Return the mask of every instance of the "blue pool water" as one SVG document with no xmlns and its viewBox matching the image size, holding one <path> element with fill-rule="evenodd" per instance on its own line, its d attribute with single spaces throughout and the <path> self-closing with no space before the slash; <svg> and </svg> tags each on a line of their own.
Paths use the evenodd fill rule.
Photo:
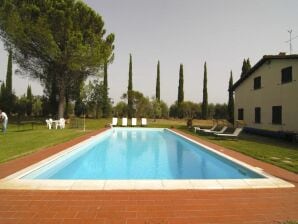
<svg viewBox="0 0 298 224">
<path fill-rule="evenodd" d="M 264 178 L 264 177 L 212 152 L 165 129 L 117 128 L 110 130 L 81 147 L 70 152 L 32 172 L 23 177 L 23 179 L 117 179 L 220 179 Z"/>
</svg>

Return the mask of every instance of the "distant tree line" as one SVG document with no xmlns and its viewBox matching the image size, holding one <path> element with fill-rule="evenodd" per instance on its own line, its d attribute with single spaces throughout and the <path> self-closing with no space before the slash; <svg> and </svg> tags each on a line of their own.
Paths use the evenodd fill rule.
<svg viewBox="0 0 298 224">
<path fill-rule="evenodd" d="M 176 102 L 169 107 L 165 102 L 161 100 L 160 93 L 160 60 L 157 64 L 156 89 L 155 97 L 150 98 L 145 96 L 139 91 L 133 90 L 132 75 L 132 57 L 130 54 L 129 61 L 129 70 L 128 87 L 127 92 L 122 95 L 122 101 L 118 102 L 115 106 L 112 106 L 112 101 L 108 96 L 108 67 L 105 63 L 103 70 L 103 78 L 95 78 L 87 83 L 81 82 L 76 94 L 76 100 L 70 100 L 66 102 L 66 109 L 63 116 L 67 117 L 71 115 L 92 117 L 96 118 L 105 117 L 116 116 L 160 118 L 169 118 L 212 119 L 226 119 L 232 123 L 234 119 L 234 103 L 233 92 L 229 91 L 228 98 L 228 104 L 218 104 L 208 103 L 207 82 L 207 63 L 204 64 L 203 87 L 203 98 L 202 103 L 197 103 L 189 101 L 184 101 L 184 85 L 183 64 L 180 64 L 179 71 L 178 96 Z M 27 88 L 27 93 L 19 97 L 15 95 L 12 89 L 12 54 L 9 50 L 6 80 L 6 83 L 2 82 L 0 90 L 0 107 L 9 114 L 13 114 L 17 116 L 55 116 L 57 105 L 56 96 L 51 94 L 46 88 L 43 96 L 33 96 L 30 84 Z M 233 75 L 231 70 L 229 82 L 229 90 L 233 87 Z"/>
<path fill-rule="evenodd" d="M 208 103 L 207 82 L 207 63 L 204 64 L 203 87 L 203 98 L 202 103 L 197 103 L 189 101 L 184 101 L 184 85 L 183 64 L 180 64 L 179 71 L 178 96 L 176 102 L 169 107 L 165 102 L 161 100 L 160 93 L 160 60 L 157 64 L 156 89 L 155 97 L 150 98 L 145 96 L 139 91 L 133 90 L 132 75 L 132 57 L 130 54 L 129 61 L 129 70 L 128 87 L 127 92 L 121 96 L 122 101 L 118 102 L 115 106 L 112 106 L 112 101 L 108 96 L 108 67 L 106 62 L 103 69 L 103 78 L 96 78 L 86 83 L 82 81 L 76 93 L 76 100 L 68 100 L 66 103 L 66 109 L 63 116 L 67 117 L 72 115 L 79 116 L 84 116 L 98 118 L 103 117 L 118 116 L 160 118 L 168 118 L 207 119 L 226 119 L 232 123 L 234 119 L 234 103 L 233 92 L 229 91 L 228 97 L 228 104 L 218 104 Z M 30 84 L 27 88 L 27 93 L 19 97 L 15 95 L 12 89 L 12 54 L 9 50 L 6 80 L 6 83 L 2 82 L 0 90 L 0 107 L 9 114 L 13 114 L 17 116 L 55 116 L 57 105 L 57 96 L 53 95 L 45 89 L 44 96 L 33 96 Z M 229 82 L 229 90 L 230 90 L 233 84 L 233 75 L 231 70 Z"/>
</svg>

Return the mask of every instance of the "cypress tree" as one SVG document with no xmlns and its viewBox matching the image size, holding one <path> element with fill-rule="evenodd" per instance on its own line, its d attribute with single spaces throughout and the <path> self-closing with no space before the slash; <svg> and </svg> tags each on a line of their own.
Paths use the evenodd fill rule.
<svg viewBox="0 0 298 224">
<path fill-rule="evenodd" d="M 133 92 L 132 77 L 132 57 L 130 53 L 129 69 L 129 73 L 128 88 L 127 94 L 128 100 L 128 117 L 131 118 L 132 118 L 133 114 L 133 95 L 132 90 Z"/>
<path fill-rule="evenodd" d="M 228 106 L 228 120 L 232 123 L 234 123 L 234 104 L 233 91 L 231 90 L 233 85 L 233 75 L 231 70 L 230 74 L 229 85 L 229 90 L 228 88 L 229 93 Z"/>
<path fill-rule="evenodd" d="M 31 87 L 29 84 L 27 88 L 27 92 L 26 99 L 27 97 L 26 108 L 26 112 L 29 117 L 32 113 L 33 103 L 33 97 Z"/>
<path fill-rule="evenodd" d="M 104 90 L 103 95 L 103 106 L 102 104 L 103 117 L 108 117 L 109 115 L 109 111 L 110 113 L 109 108 L 111 107 L 109 107 L 108 90 L 108 65 L 106 61 L 104 64 L 104 75 L 103 86 L 104 84 L 103 92 Z"/>
<path fill-rule="evenodd" d="M 246 63 L 246 73 L 248 73 L 248 72 L 251 68 L 251 66 L 249 58 L 247 58 Z"/>
<path fill-rule="evenodd" d="M 7 68 L 6 83 L 6 89 L 8 94 L 12 94 L 12 51 L 11 49 L 9 50 L 8 63 Z"/>
<path fill-rule="evenodd" d="M 241 78 L 245 76 L 246 72 L 246 59 L 244 59 L 243 62 L 242 67 Z"/>
<path fill-rule="evenodd" d="M 28 85 L 27 89 L 27 93 L 26 97 L 27 95 L 27 100 L 30 101 L 32 101 L 32 92 L 31 87 L 32 86 Z"/>
<path fill-rule="evenodd" d="M 241 78 L 245 76 L 251 68 L 251 66 L 249 58 L 246 60 L 245 58 L 243 61 L 242 70 L 241 74 Z"/>
<path fill-rule="evenodd" d="M 205 61 L 204 67 L 204 71 L 203 88 L 203 94 L 202 111 L 202 117 L 203 119 L 207 119 L 208 113 L 208 101 L 207 84 L 207 66 Z"/>
<path fill-rule="evenodd" d="M 178 107 L 184 100 L 184 94 L 183 85 L 184 81 L 183 74 L 183 64 L 180 64 L 179 77 L 178 95 Z"/>
<path fill-rule="evenodd" d="M 157 72 L 156 87 L 156 99 L 159 103 L 160 101 L 160 63 L 158 60 L 157 68 Z"/>
</svg>

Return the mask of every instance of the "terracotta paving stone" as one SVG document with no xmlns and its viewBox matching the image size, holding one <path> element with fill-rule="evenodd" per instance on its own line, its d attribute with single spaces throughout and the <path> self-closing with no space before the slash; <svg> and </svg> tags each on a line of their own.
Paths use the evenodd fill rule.
<svg viewBox="0 0 298 224">
<path fill-rule="evenodd" d="M 161 224 L 222 223 L 237 224 L 241 223 L 254 224 L 265 224 L 269 223 L 276 224 L 280 221 L 291 220 L 298 220 L 298 175 L 238 153 L 207 142 L 191 135 L 186 135 L 193 139 L 249 164 L 263 168 L 265 171 L 295 184 L 295 188 L 237 190 L 179 190 L 165 191 L 161 190 L 119 191 L 81 191 L 15 190 L 0 190 L 0 224 L 20 223 L 24 224 L 28 223 L 83 224 L 91 223 L 106 224 Z M 0 165 L 0 177 L 2 178 L 38 161 L 56 153 L 102 131 L 100 130 L 75 139 L 69 142 L 45 149 L 30 155 Z"/>
</svg>

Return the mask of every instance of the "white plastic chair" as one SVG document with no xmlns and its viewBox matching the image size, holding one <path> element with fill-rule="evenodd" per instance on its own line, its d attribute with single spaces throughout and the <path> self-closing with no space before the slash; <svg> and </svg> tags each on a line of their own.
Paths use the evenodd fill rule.
<svg viewBox="0 0 298 224">
<path fill-rule="evenodd" d="M 60 118 L 56 123 L 56 130 L 59 126 L 61 128 L 59 129 L 64 129 L 65 127 L 65 119 L 64 118 Z"/>
<path fill-rule="evenodd" d="M 147 126 L 147 118 L 142 118 L 141 121 L 141 125 L 143 126 Z"/>
<path fill-rule="evenodd" d="M 122 126 L 125 126 L 126 128 L 127 124 L 127 118 L 122 118 Z"/>
<path fill-rule="evenodd" d="M 47 128 L 50 129 L 52 128 L 52 123 L 51 119 L 46 119 Z"/>
<path fill-rule="evenodd" d="M 137 119 L 136 118 L 132 118 L 131 123 L 132 126 L 136 126 L 137 124 Z"/>
<path fill-rule="evenodd" d="M 112 126 L 117 126 L 118 120 L 118 118 L 114 117 L 112 119 Z"/>
</svg>

